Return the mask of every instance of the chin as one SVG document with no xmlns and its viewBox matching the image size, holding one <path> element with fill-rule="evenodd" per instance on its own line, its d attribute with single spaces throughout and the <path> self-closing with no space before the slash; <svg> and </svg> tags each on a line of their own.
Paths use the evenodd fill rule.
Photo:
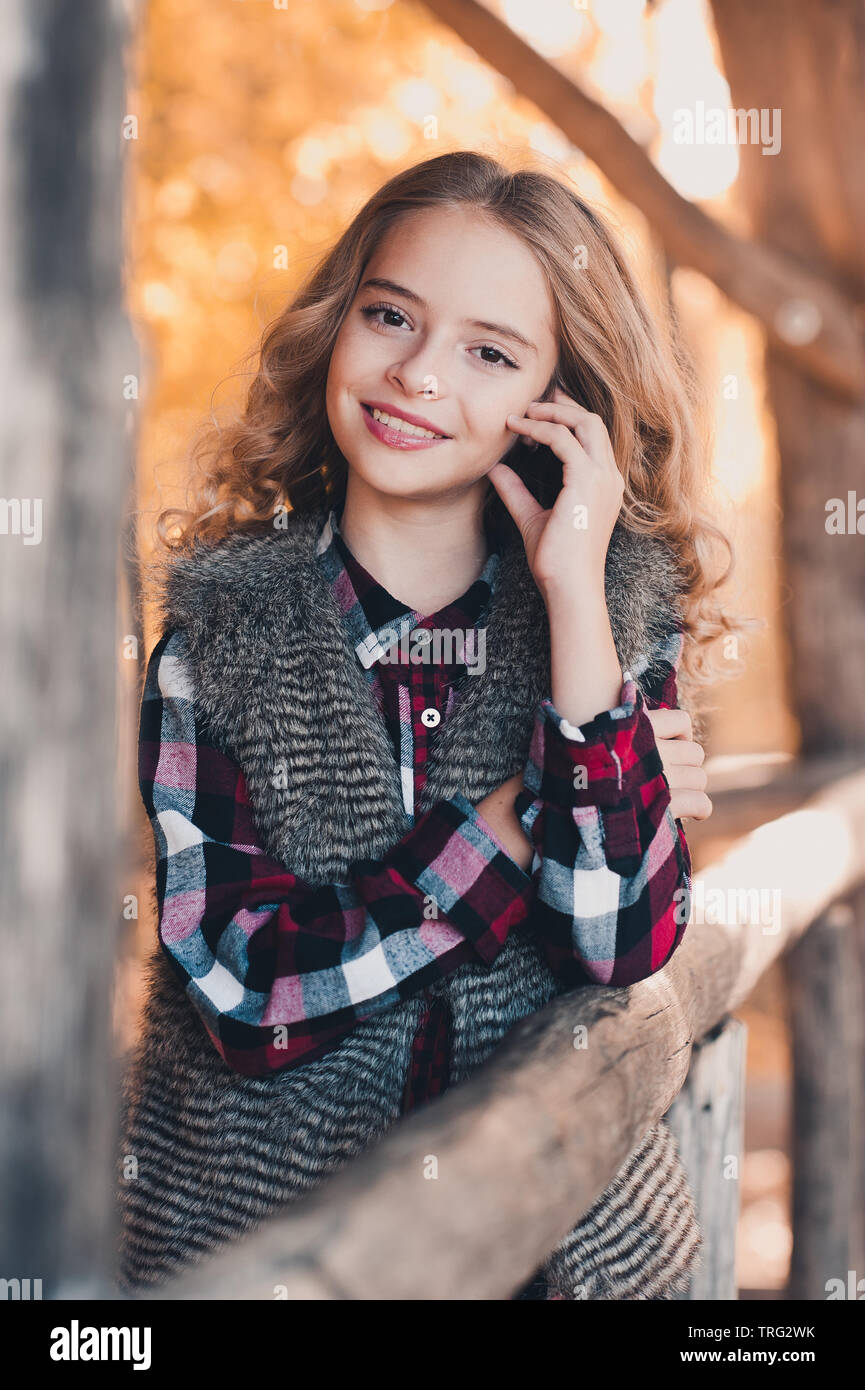
<svg viewBox="0 0 865 1390">
<path fill-rule="evenodd" d="M 379 470 L 356 469 L 349 463 L 349 470 L 355 472 L 368 488 L 385 497 L 409 501 L 431 500 L 446 494 L 454 488 L 445 481 L 438 481 L 428 476 L 423 477 L 403 478 L 395 476 L 393 471 L 384 474 Z"/>
<path fill-rule="evenodd" d="M 403 454 L 377 447 L 369 448 L 366 441 L 354 438 L 336 441 L 351 471 L 369 487 L 392 496 L 413 496 L 452 485 L 442 471 L 433 467 L 428 456 L 431 451 Z"/>
</svg>

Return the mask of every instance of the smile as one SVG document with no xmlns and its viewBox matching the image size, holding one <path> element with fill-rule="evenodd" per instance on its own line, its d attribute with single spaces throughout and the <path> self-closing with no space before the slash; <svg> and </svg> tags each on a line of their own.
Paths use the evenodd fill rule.
<svg viewBox="0 0 865 1390">
<path fill-rule="evenodd" d="M 365 425 L 375 437 L 390 447 L 405 450 L 412 450 L 432 447 L 448 441 L 448 436 L 438 435 L 432 431 L 409 423 L 396 415 L 390 415 L 378 409 L 362 403 Z"/>
</svg>

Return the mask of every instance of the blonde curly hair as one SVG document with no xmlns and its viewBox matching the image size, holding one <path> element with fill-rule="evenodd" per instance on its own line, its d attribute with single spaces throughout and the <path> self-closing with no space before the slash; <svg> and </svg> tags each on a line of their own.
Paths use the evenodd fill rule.
<svg viewBox="0 0 865 1390">
<path fill-rule="evenodd" d="M 347 466 L 329 428 L 324 399 L 331 352 L 374 248 L 403 215 L 425 208 L 471 207 L 521 238 L 546 274 L 557 315 L 559 354 L 556 378 L 562 389 L 604 420 L 625 485 L 621 522 L 629 528 L 661 536 L 673 549 L 682 576 L 684 643 L 681 674 L 694 688 L 719 677 L 708 657 L 717 640 L 747 626 L 723 611 L 716 592 L 734 568 L 731 542 L 701 510 L 709 477 L 707 412 L 691 365 L 674 339 L 670 323 L 652 314 L 611 228 L 562 178 L 531 168 L 513 170 L 480 151 L 455 151 L 420 162 L 395 175 L 370 198 L 262 336 L 254 355 L 259 361 L 242 411 L 228 426 L 206 421 L 190 450 L 194 476 L 188 491 L 189 507 L 163 509 L 155 524 L 158 541 L 167 550 L 217 542 L 233 531 L 270 529 L 277 513 L 339 504 L 345 494 Z M 551 506 L 561 483 L 561 466 L 549 450 L 533 451 L 520 438 L 507 458 L 543 506 Z M 504 532 L 515 525 L 491 484 L 485 504 L 494 527 Z M 579 269 L 573 256 L 581 248 Z"/>
</svg>

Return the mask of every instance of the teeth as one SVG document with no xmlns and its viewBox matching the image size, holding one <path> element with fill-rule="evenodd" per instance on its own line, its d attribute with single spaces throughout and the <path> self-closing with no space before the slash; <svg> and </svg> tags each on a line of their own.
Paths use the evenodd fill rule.
<svg viewBox="0 0 865 1390">
<path fill-rule="evenodd" d="M 424 438 L 438 438 L 442 437 L 429 430 L 413 425 L 397 416 L 391 416 L 373 407 L 372 412 L 374 418 L 400 432 Z"/>
</svg>

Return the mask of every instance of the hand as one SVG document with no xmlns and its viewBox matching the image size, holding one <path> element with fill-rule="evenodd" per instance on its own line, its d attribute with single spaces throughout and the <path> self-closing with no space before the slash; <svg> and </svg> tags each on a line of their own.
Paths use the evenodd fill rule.
<svg viewBox="0 0 865 1390">
<path fill-rule="evenodd" d="M 557 389 L 553 401 L 529 403 L 525 417 L 507 416 L 507 427 L 550 448 L 563 465 L 563 486 L 551 510 L 542 508 L 512 468 L 498 462 L 487 474 L 520 531 L 530 570 L 541 593 L 576 597 L 588 580 L 603 589 L 605 561 L 610 538 L 622 505 L 624 485 L 603 420 Z"/>
<path fill-rule="evenodd" d="M 712 802 L 705 791 L 708 779 L 706 771 L 702 766 L 705 755 L 703 747 L 692 739 L 692 720 L 686 710 L 646 709 L 646 713 L 652 724 L 665 775 L 671 791 L 670 809 L 674 819 L 707 819 L 713 812 Z"/>
<path fill-rule="evenodd" d="M 517 794 L 524 789 L 524 770 L 520 770 L 474 806 L 476 811 L 504 846 L 510 856 L 526 873 L 530 871 L 534 850 L 533 844 L 524 831 L 514 809 L 514 800 Z"/>
</svg>

